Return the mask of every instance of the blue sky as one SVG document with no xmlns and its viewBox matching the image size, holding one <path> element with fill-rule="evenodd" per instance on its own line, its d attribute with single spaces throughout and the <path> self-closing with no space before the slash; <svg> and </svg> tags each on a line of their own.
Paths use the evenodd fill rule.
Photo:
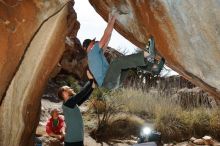
<svg viewBox="0 0 220 146">
<path fill-rule="evenodd" d="M 106 26 L 107 26 L 107 24 L 101 16 L 99 16 L 87 0 L 75 0 L 75 3 L 74 8 L 77 14 L 77 18 L 80 23 L 80 29 L 77 36 L 80 39 L 81 43 L 84 39 L 88 38 L 92 38 L 96 37 L 97 41 L 98 39 L 99 41 L 102 36 Z M 129 52 L 126 54 L 130 54 L 134 52 L 137 47 L 128 41 L 116 31 L 114 30 L 110 41 L 109 46 L 116 49 L 121 52 L 125 52 L 123 51 Z"/>
</svg>

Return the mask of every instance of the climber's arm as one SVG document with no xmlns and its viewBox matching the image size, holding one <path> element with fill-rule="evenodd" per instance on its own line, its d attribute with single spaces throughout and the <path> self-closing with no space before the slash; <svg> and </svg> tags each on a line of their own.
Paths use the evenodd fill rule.
<svg viewBox="0 0 220 146">
<path fill-rule="evenodd" d="M 109 19 L 108 24 L 102 37 L 100 41 L 99 42 L 99 47 L 103 49 L 105 49 L 107 47 L 110 40 L 111 36 L 114 26 L 115 21 L 116 19 L 116 15 L 110 16 L 112 15 L 109 15 Z"/>
<path fill-rule="evenodd" d="M 79 93 L 67 100 L 64 104 L 66 106 L 70 108 L 75 108 L 75 107 L 78 103 L 82 103 L 81 102 L 84 98 L 86 96 L 89 94 L 92 94 L 90 93 L 92 88 L 93 82 L 93 80 L 89 80 L 91 81 L 88 81 L 84 87 L 83 87 Z"/>
</svg>

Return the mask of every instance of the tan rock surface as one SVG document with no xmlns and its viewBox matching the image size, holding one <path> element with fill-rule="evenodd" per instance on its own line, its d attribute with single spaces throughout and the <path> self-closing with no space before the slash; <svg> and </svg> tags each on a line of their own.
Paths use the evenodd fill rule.
<svg viewBox="0 0 220 146">
<path fill-rule="evenodd" d="M 0 97 L 2 97 L 0 109 L 0 145 L 11 146 L 24 146 L 31 145 L 32 135 L 34 133 L 39 120 L 41 95 L 44 87 L 52 71 L 57 64 L 63 53 L 65 48 L 65 40 L 66 36 L 70 31 L 70 24 L 76 24 L 71 21 L 76 21 L 76 17 L 68 19 L 69 8 L 72 8 L 72 2 L 65 5 L 68 1 L 64 0 L 57 0 L 49 1 L 37 0 L 23 1 L 11 0 L 10 2 L 0 1 L 0 29 L 1 33 L 0 40 L 1 45 L 0 54 L 0 72 L 1 76 L 0 81 Z"/>
<path fill-rule="evenodd" d="M 116 29 L 126 38 L 138 46 L 143 48 L 147 42 L 147 38 L 151 34 L 155 37 L 156 43 L 156 47 L 159 53 L 167 60 L 167 64 L 176 71 L 197 85 L 208 91 L 216 97 L 220 98 L 220 68 L 219 70 L 220 62 L 220 11 L 220 1 L 216 0 L 209 0 L 211 1 L 203 0 L 200 1 L 196 0 L 181 0 L 183 1 L 169 0 L 103 0 L 90 0 L 90 2 L 98 13 L 107 21 L 108 13 L 113 9 L 117 9 L 121 14 L 117 19 Z"/>
<path fill-rule="evenodd" d="M 27 50 L 33 37 L 40 27 L 40 25 L 57 12 L 63 7 L 67 0 L 55 0 L 50 2 L 46 2 L 42 0 L 33 0 L 25 1 L 12 0 L 8 1 L 0 1 L 0 33 L 1 31 L 0 42 L 1 46 L 0 53 L 0 71 L 1 75 L 0 82 L 0 101 L 5 94 L 8 87 L 22 60 L 23 56 Z"/>
</svg>

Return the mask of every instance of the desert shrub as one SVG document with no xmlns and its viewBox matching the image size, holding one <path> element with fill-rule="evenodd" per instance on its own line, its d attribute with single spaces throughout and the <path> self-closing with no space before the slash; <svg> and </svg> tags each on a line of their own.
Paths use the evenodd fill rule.
<svg viewBox="0 0 220 146">
<path fill-rule="evenodd" d="M 92 99 L 90 103 L 91 103 L 90 106 L 90 108 L 92 108 L 96 114 L 101 114 L 105 112 L 106 110 L 106 102 L 104 100 L 100 99 Z"/>
<path fill-rule="evenodd" d="M 71 75 L 64 75 L 60 74 L 62 75 L 58 75 L 55 80 L 55 83 L 60 87 L 65 85 L 69 86 L 74 89 L 75 92 L 78 92 L 81 88 L 81 87 L 78 83 L 76 79 Z"/>
<path fill-rule="evenodd" d="M 135 136 L 139 134 L 140 130 L 144 123 L 141 119 L 133 117 L 134 116 L 125 116 L 118 114 L 116 118 L 113 118 L 106 123 L 105 122 L 105 126 L 99 127 L 91 132 L 91 136 L 99 142 L 103 142 L 103 141 L 108 143 L 109 142 L 112 140 L 117 139 L 117 140 L 122 139 L 131 139 L 132 134 L 134 136 Z"/>
<path fill-rule="evenodd" d="M 140 116 L 146 120 L 144 121 L 154 121 L 155 125 L 155 129 L 156 129 L 162 133 L 162 139 L 167 142 L 180 141 L 187 139 L 193 136 L 200 137 L 206 135 L 210 135 L 219 138 L 220 134 L 220 110 L 204 106 L 198 106 L 187 108 L 183 108 L 174 98 L 163 96 L 156 91 L 152 90 L 145 92 L 141 89 L 129 87 L 130 88 L 123 88 L 114 93 L 114 96 L 117 97 L 118 101 L 123 103 L 125 108 L 127 112 Z"/>
<path fill-rule="evenodd" d="M 105 132 L 107 132 L 107 136 L 110 136 L 112 138 L 123 139 L 127 139 L 131 137 L 131 135 L 133 135 L 135 136 L 139 134 L 140 130 L 140 129 L 144 123 L 143 122 L 143 121 L 139 119 L 132 116 L 127 117 L 129 116 L 122 117 L 124 116 L 118 116 L 117 118 L 110 121 L 109 126 L 109 130 Z"/>
<path fill-rule="evenodd" d="M 141 91 L 141 89 L 134 90 L 130 88 L 126 89 L 121 89 L 115 96 L 121 100 L 121 102 L 123 102 L 127 111 L 131 112 L 131 113 L 140 115 L 144 114 L 148 117 L 151 118 L 155 116 L 155 108 L 154 103 L 150 102 L 155 100 L 152 100 L 152 98 L 157 98 L 152 94 L 146 94 Z M 147 96 L 149 97 L 146 97 Z"/>
<path fill-rule="evenodd" d="M 189 123 L 190 127 L 192 130 L 192 135 L 194 135 L 200 137 L 204 136 L 205 135 L 209 134 L 210 130 L 210 119 L 211 115 L 207 109 L 203 108 L 199 108 L 192 110 L 192 111 L 190 115 L 191 119 Z"/>
<path fill-rule="evenodd" d="M 69 86 L 74 89 L 74 90 L 76 93 L 79 92 L 81 87 L 73 76 L 70 75 L 66 77 L 65 81 L 67 84 Z"/>
<path fill-rule="evenodd" d="M 92 97 L 96 99 L 102 99 L 104 96 L 105 93 L 106 95 L 108 91 L 104 89 L 100 88 L 95 88 L 92 94 Z"/>
<path fill-rule="evenodd" d="M 155 126 L 156 130 L 161 132 L 162 136 L 162 140 L 166 142 L 171 141 L 169 140 L 176 141 L 180 141 L 185 139 L 188 138 L 188 133 L 185 131 L 187 131 L 189 127 L 188 128 L 188 124 L 181 116 L 181 115 L 177 109 L 167 110 L 162 109 L 157 111 L 155 122 Z"/>
<path fill-rule="evenodd" d="M 212 113 L 210 119 L 210 130 L 211 136 L 212 134 L 215 138 L 220 139 L 220 109 L 218 108 L 216 108 Z"/>
<path fill-rule="evenodd" d="M 95 129 L 91 132 L 91 136 L 97 140 L 98 141 L 107 141 L 113 137 L 109 136 L 109 133 L 111 133 L 112 128 L 110 127 L 112 118 L 116 116 L 119 113 L 123 111 L 123 104 L 116 99 L 111 93 L 112 92 L 106 92 L 108 93 L 103 93 L 101 98 L 94 98 L 92 102 L 93 107 L 96 115 L 97 117 L 97 128 Z"/>
</svg>

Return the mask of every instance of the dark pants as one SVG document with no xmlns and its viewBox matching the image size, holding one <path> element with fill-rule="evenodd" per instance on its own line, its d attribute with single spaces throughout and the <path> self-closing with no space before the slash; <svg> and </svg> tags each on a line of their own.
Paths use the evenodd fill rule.
<svg viewBox="0 0 220 146">
<path fill-rule="evenodd" d="M 79 141 L 81 142 L 71 142 L 73 143 L 68 142 L 64 142 L 64 146 L 84 146 L 83 141 Z"/>
<path fill-rule="evenodd" d="M 146 65 L 144 55 L 143 53 L 136 53 L 138 54 L 127 55 L 129 56 L 124 56 L 117 58 L 111 62 L 111 63 L 107 72 L 103 83 L 103 87 L 110 89 L 117 88 L 119 86 L 121 78 L 121 74 L 122 70 L 130 69 L 133 68 L 137 68 L 139 66 L 144 66 Z M 125 72 L 122 74 L 125 75 Z M 123 78 L 124 76 L 122 76 L 122 77 Z"/>
<path fill-rule="evenodd" d="M 159 74 L 163 67 L 165 62 L 164 60 L 160 60 L 160 61 L 158 64 L 148 61 L 149 58 L 155 57 L 155 53 L 154 50 L 151 50 L 149 57 L 145 58 L 144 57 L 144 53 L 139 53 L 126 56 L 119 57 L 112 61 L 107 72 L 102 86 L 105 88 L 111 89 L 118 88 L 120 84 L 120 83 L 126 74 L 125 70 L 133 68 L 142 67 L 143 67 L 147 70 L 153 74 Z M 156 70 L 152 70 L 152 69 L 154 65 L 158 66 Z"/>
</svg>

